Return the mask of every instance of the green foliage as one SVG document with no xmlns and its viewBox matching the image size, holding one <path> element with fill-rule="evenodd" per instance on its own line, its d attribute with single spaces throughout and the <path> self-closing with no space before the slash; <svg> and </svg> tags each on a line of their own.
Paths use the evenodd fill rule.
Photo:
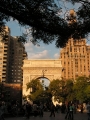
<svg viewBox="0 0 90 120">
<path fill-rule="evenodd" d="M 64 6 L 58 7 L 58 6 L 54 0 L 11 0 L 13 1 L 7 0 L 1 0 L 0 3 L 0 23 L 1 29 L 4 24 L 4 21 L 9 21 L 11 18 L 12 16 L 13 20 L 17 20 L 20 24 L 24 26 L 28 26 L 32 27 L 30 33 L 33 37 L 34 38 L 30 41 L 34 43 L 40 43 L 38 42 L 42 41 L 46 44 L 49 44 L 53 42 L 51 41 L 56 41 L 55 45 L 58 47 L 64 47 L 66 44 L 68 40 L 71 36 L 75 39 L 79 39 L 85 37 L 90 31 L 90 3 L 89 1 L 81 0 L 67 0 L 67 2 L 76 3 L 77 3 L 80 5 L 81 5 L 77 11 L 77 22 L 70 25 L 69 26 L 66 19 L 62 18 L 62 15 L 58 16 L 57 13 L 64 8 L 62 7 Z M 22 42 L 27 40 L 25 38 L 25 40 L 21 37 L 20 37 L 22 41 Z M 66 10 L 65 13 L 67 12 Z M 66 31 L 68 32 L 65 32 Z"/>
<path fill-rule="evenodd" d="M 62 87 L 60 82 L 61 81 L 57 79 L 55 80 L 54 80 L 50 83 L 49 88 L 49 89 L 51 92 L 53 96 L 57 96 L 59 91 L 61 90 L 59 89 L 63 89 L 59 87 Z"/>
<path fill-rule="evenodd" d="M 31 100 L 37 102 L 41 102 L 39 101 L 44 102 L 48 102 L 49 101 L 50 103 L 51 97 L 52 97 L 50 91 L 49 93 L 48 88 L 44 90 L 43 86 L 39 79 L 35 79 L 35 80 L 30 81 L 32 82 L 27 83 L 27 90 L 31 88 L 32 91 L 30 93 L 27 97 Z"/>
<path fill-rule="evenodd" d="M 73 80 L 67 80 L 66 83 L 66 87 L 65 85 L 66 89 L 65 87 L 66 100 L 70 101 L 74 101 L 73 100 L 75 96 L 74 95 L 73 87 L 74 85 Z"/>
<path fill-rule="evenodd" d="M 45 91 L 38 91 L 36 92 L 30 96 L 33 101 L 38 102 L 46 103 L 51 101 L 51 94 L 49 92 Z"/>
<path fill-rule="evenodd" d="M 34 80 L 30 81 L 32 82 L 27 83 L 27 90 L 31 88 L 32 89 L 32 93 L 34 93 L 39 90 L 43 90 L 43 87 L 40 81 L 41 80 L 36 79 Z"/>
<path fill-rule="evenodd" d="M 36 92 L 32 93 L 31 94 L 31 95 L 27 96 L 33 101 L 40 101 L 41 99 L 40 95 L 42 95 L 43 91 L 44 90 L 37 90 Z"/>
<path fill-rule="evenodd" d="M 76 99 L 82 101 L 82 102 L 86 100 L 87 98 L 86 93 L 85 95 L 85 90 L 86 90 L 88 85 L 87 78 L 84 76 L 80 76 L 82 77 L 78 77 L 74 86 L 74 88 Z"/>
<path fill-rule="evenodd" d="M 88 85 L 85 90 L 85 92 L 84 92 L 88 101 L 90 101 L 90 85 Z"/>
<path fill-rule="evenodd" d="M 43 102 L 48 101 L 48 103 L 51 99 L 53 95 L 54 97 L 54 99 L 60 101 L 58 102 L 71 101 L 78 100 L 82 102 L 85 101 L 90 100 L 90 82 L 88 80 L 90 79 L 84 76 L 81 76 L 77 78 L 75 83 L 74 81 L 73 83 L 73 80 L 65 80 L 67 81 L 57 79 L 52 81 L 47 89 L 44 90 L 42 85 L 41 84 L 39 80 L 33 80 L 29 83 L 27 85 L 27 89 L 32 88 L 32 91 L 30 95 L 28 96 L 31 100 L 36 101 L 41 101 Z"/>
<path fill-rule="evenodd" d="M 65 95 L 65 91 L 64 93 L 65 89 L 65 81 L 57 79 L 55 80 L 54 80 L 50 83 L 49 88 L 50 93 L 51 91 L 52 96 L 54 96 L 55 100 L 59 99 L 60 101 L 64 100 L 66 96 Z"/>
</svg>

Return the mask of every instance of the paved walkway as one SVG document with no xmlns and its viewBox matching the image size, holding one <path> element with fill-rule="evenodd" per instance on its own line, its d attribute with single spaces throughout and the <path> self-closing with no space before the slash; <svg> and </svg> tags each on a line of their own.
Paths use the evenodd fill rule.
<svg viewBox="0 0 90 120">
<path fill-rule="evenodd" d="M 42 117 L 38 117 L 40 116 L 34 117 L 32 116 L 28 119 L 31 120 L 65 120 L 65 114 L 59 113 L 54 113 L 56 114 L 55 117 L 49 117 L 50 113 L 51 112 L 44 112 L 44 116 Z M 78 113 L 74 114 L 74 120 L 87 120 L 87 114 L 85 113 Z M 24 117 L 15 117 L 11 118 L 5 118 L 5 120 L 26 120 L 26 118 Z"/>
</svg>

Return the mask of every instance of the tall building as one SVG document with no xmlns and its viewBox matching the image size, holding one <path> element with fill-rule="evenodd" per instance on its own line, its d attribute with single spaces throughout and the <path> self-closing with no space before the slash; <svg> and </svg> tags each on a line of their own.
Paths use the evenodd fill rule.
<svg viewBox="0 0 90 120">
<path fill-rule="evenodd" d="M 24 43 L 18 42 L 18 38 L 16 37 L 12 37 L 10 34 L 10 30 L 6 25 L 5 30 L 4 32 L 0 34 L 0 80 L 1 82 L 10 83 L 21 83 L 23 79 L 23 70 L 22 72 L 23 60 L 26 59 L 27 59 L 27 53 L 25 52 L 25 48 L 23 44 Z M 5 35 L 5 37 L 1 37 L 3 36 L 1 35 Z M 4 39 L 5 38 L 5 41 Z"/>
<path fill-rule="evenodd" d="M 27 59 L 27 53 L 25 52 L 25 48 L 23 44 L 24 43 L 18 42 L 18 38 L 16 37 L 14 37 L 10 36 L 10 43 L 9 50 L 10 48 L 9 52 L 10 50 L 9 54 L 10 52 L 9 57 L 9 66 L 8 79 L 9 79 L 8 82 L 13 83 L 18 83 L 22 82 L 23 78 L 23 69 L 22 71 L 23 61 L 25 59 Z"/>
<path fill-rule="evenodd" d="M 65 79 L 74 79 L 74 80 L 79 76 L 84 76 L 89 77 L 90 75 L 90 45 L 88 45 L 87 46 L 86 41 L 85 39 L 77 40 L 70 39 L 66 45 L 66 47 L 62 48 L 60 52 L 60 57 L 62 65 L 62 78 Z"/>
<path fill-rule="evenodd" d="M 9 59 L 9 52 L 10 38 L 10 29 L 8 27 L 4 27 L 4 29 L 5 31 L 0 33 L 0 81 L 3 82 L 7 81 L 8 79 L 8 73 Z M 3 36 L 7 35 L 7 38 Z"/>
</svg>

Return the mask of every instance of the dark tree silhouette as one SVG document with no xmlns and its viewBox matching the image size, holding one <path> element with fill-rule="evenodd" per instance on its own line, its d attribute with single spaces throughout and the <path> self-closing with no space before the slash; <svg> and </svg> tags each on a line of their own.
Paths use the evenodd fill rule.
<svg viewBox="0 0 90 120">
<path fill-rule="evenodd" d="M 86 36 L 90 31 L 90 20 L 89 22 L 90 14 L 89 15 L 90 7 L 90 2 L 89 2 L 82 0 L 67 0 L 67 1 L 75 3 L 80 3 L 82 4 L 79 8 L 77 12 L 77 22 L 75 22 L 72 24 L 68 24 L 67 20 L 66 20 L 60 16 L 57 15 L 57 11 L 64 8 L 58 8 L 58 7 L 54 0 L 0 0 L 0 26 L 4 25 L 3 21 L 9 21 L 12 16 L 13 20 L 15 20 L 16 18 L 21 25 L 33 27 L 32 28 L 31 30 L 33 38 L 32 42 L 35 43 L 42 41 L 47 44 L 48 44 L 55 40 L 56 42 L 56 46 L 59 47 L 64 47 L 66 44 L 69 38 L 71 37 L 80 39 L 81 38 Z M 74 19 L 75 16 L 68 16 L 69 20 Z"/>
</svg>

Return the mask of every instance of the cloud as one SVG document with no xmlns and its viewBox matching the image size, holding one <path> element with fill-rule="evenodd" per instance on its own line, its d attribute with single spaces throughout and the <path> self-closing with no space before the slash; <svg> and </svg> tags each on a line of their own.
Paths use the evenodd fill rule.
<svg viewBox="0 0 90 120">
<path fill-rule="evenodd" d="M 33 44 L 28 42 L 29 43 L 25 43 L 25 49 L 27 52 L 32 51 L 33 51 Z"/>
<path fill-rule="evenodd" d="M 25 50 L 28 52 L 38 50 L 42 50 L 44 48 L 41 46 L 36 44 L 35 46 L 32 42 L 28 42 L 26 43 L 25 44 Z"/>
<path fill-rule="evenodd" d="M 58 59 L 60 56 L 57 52 L 55 55 L 54 53 L 54 58 Z"/>
<path fill-rule="evenodd" d="M 28 53 L 28 59 L 45 59 L 49 58 L 48 52 L 49 51 L 45 50 L 44 51 L 36 53 Z"/>
</svg>

